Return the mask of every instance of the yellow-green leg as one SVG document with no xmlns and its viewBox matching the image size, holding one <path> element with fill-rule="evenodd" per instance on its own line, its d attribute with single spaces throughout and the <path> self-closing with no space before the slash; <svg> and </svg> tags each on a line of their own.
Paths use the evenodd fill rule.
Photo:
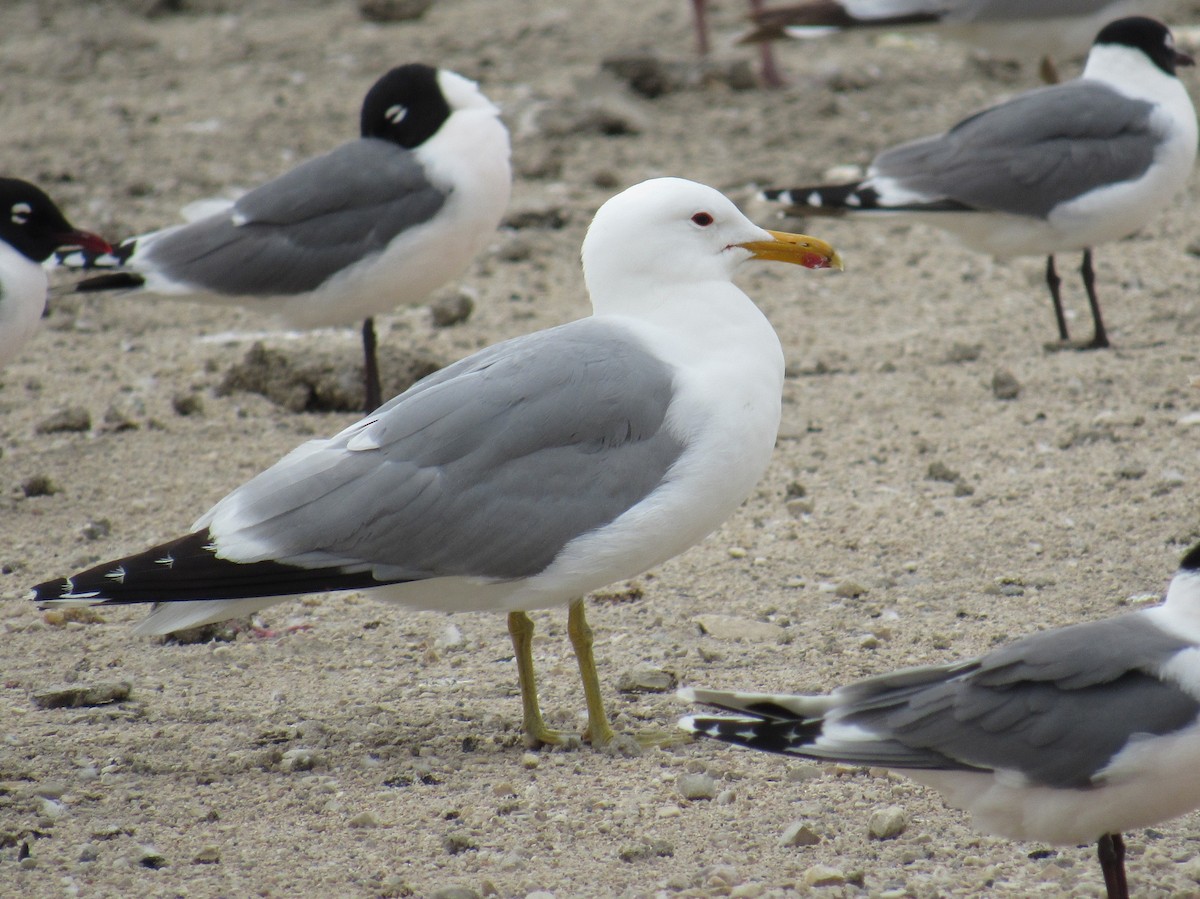
<svg viewBox="0 0 1200 899">
<path fill-rule="evenodd" d="M 597 747 L 607 746 L 615 736 L 605 711 L 593 653 L 593 633 L 586 620 L 584 600 L 580 598 L 572 601 L 569 607 L 568 634 L 575 652 L 580 672 L 588 714 L 588 728 L 583 737 Z"/>
<path fill-rule="evenodd" d="M 536 744 L 547 744 L 558 745 L 564 742 L 564 735 L 547 727 L 541 714 L 537 691 L 532 652 L 534 623 L 525 611 L 515 611 L 508 614 L 508 627 L 515 653 L 522 703 L 523 729 L 528 738 Z"/>
</svg>

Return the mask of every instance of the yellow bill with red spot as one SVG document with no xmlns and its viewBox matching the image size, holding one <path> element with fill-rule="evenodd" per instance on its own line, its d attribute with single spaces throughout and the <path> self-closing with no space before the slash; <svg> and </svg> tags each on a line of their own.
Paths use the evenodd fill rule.
<svg viewBox="0 0 1200 899">
<path fill-rule="evenodd" d="M 824 241 L 808 235 L 767 230 L 772 239 L 746 242 L 737 245 L 750 251 L 755 259 L 784 262 L 801 265 L 811 269 L 833 268 L 839 270 L 845 270 L 841 257 L 833 247 Z"/>
</svg>

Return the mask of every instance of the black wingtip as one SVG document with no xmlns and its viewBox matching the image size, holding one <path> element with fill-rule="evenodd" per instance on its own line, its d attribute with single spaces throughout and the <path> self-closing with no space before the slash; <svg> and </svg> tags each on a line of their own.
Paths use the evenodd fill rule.
<svg viewBox="0 0 1200 899">
<path fill-rule="evenodd" d="M 139 288 L 144 285 L 145 279 L 140 275 L 130 272 L 116 272 L 83 279 L 75 285 L 75 291 L 83 293 Z"/>
<path fill-rule="evenodd" d="M 1200 572 L 1200 543 L 1196 543 L 1184 556 L 1180 563 L 1180 570 L 1192 573 Z"/>
</svg>

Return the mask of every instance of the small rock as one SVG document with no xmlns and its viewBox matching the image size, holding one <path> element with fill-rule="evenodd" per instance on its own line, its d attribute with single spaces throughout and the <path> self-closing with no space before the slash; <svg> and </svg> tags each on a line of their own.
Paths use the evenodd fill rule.
<svg viewBox="0 0 1200 899">
<path fill-rule="evenodd" d="M 359 0 L 358 5 L 359 14 L 368 21 L 384 23 L 416 20 L 424 15 L 433 4 L 433 0 Z"/>
<path fill-rule="evenodd" d="M 478 847 L 470 837 L 464 833 L 455 832 L 447 835 L 443 838 L 442 843 L 444 850 L 451 855 L 457 855 L 467 851 L 476 851 Z"/>
<path fill-rule="evenodd" d="M 799 518 L 805 515 L 814 513 L 815 505 L 811 499 L 801 498 L 788 500 L 784 505 L 788 513 L 794 518 Z"/>
<path fill-rule="evenodd" d="M 349 819 L 348 826 L 352 828 L 374 828 L 380 826 L 380 821 L 374 813 L 368 810 L 364 810 Z"/>
<path fill-rule="evenodd" d="M 843 581 L 837 585 L 833 592 L 837 596 L 843 598 L 856 598 L 869 592 L 867 588 L 853 581 Z"/>
<path fill-rule="evenodd" d="M 998 370 L 993 374 L 992 383 L 992 391 L 995 398 L 999 400 L 1014 400 L 1020 395 L 1021 386 L 1014 375 L 1006 370 Z"/>
<path fill-rule="evenodd" d="M 659 839 L 652 840 L 641 840 L 636 843 L 625 846 L 618 853 L 618 858 L 622 861 L 628 863 L 638 862 L 661 857 L 673 857 L 676 849 L 670 842 Z"/>
<path fill-rule="evenodd" d="M 60 489 L 48 475 L 34 475 L 21 482 L 21 493 L 28 498 L 53 495 L 59 493 Z"/>
<path fill-rule="evenodd" d="M 81 848 L 78 858 L 78 862 L 86 863 L 94 861 L 98 859 L 100 854 L 98 847 L 88 843 Z"/>
<path fill-rule="evenodd" d="M 314 750 L 307 748 L 294 748 L 283 753 L 279 765 L 280 769 L 286 773 L 310 771 L 319 765 L 321 761 L 319 754 Z"/>
<path fill-rule="evenodd" d="M 220 862 L 220 849 L 215 845 L 210 844 L 201 848 L 195 855 L 192 860 L 193 864 L 216 864 Z"/>
<path fill-rule="evenodd" d="M 623 693 L 659 693 L 671 691 L 676 688 L 678 680 L 675 674 L 645 663 L 641 663 L 620 675 L 617 682 L 617 691 Z"/>
<path fill-rule="evenodd" d="M 172 397 L 172 407 L 176 414 L 185 417 L 204 414 L 204 404 L 203 397 L 197 392 L 179 392 Z"/>
<path fill-rule="evenodd" d="M 907 816 L 902 808 L 894 806 L 874 811 L 869 819 L 868 834 L 871 839 L 878 840 L 886 840 L 895 838 L 904 832 L 907 827 Z"/>
<path fill-rule="evenodd" d="M 112 529 L 112 523 L 106 518 L 88 521 L 81 529 L 81 533 L 84 538 L 90 541 L 106 538 L 111 535 Z"/>
<path fill-rule="evenodd" d="M 138 419 L 146 416 L 144 404 L 140 399 L 129 397 L 119 397 L 108 406 L 103 416 L 101 427 L 104 432 L 117 433 L 133 430 L 137 430 L 140 426 Z"/>
<path fill-rule="evenodd" d="M 717 793 L 717 783 L 713 777 L 703 773 L 685 773 L 679 775 L 676 780 L 676 788 L 685 799 L 692 800 L 701 800 L 712 799 Z"/>
<path fill-rule="evenodd" d="M 943 463 L 939 461 L 931 462 L 928 467 L 926 475 L 926 479 L 936 481 L 952 483 L 959 481 L 962 478 L 960 474 Z"/>
<path fill-rule="evenodd" d="M 802 877 L 804 883 L 809 886 L 830 886 L 841 885 L 846 882 L 845 874 L 839 869 L 824 865 L 815 865 L 805 870 Z"/>
<path fill-rule="evenodd" d="M 88 432 L 91 428 L 91 419 L 89 411 L 82 407 L 69 407 L 56 412 L 44 420 L 35 427 L 36 433 L 45 434 L 71 432 Z"/>
<path fill-rule="evenodd" d="M 167 866 L 168 863 L 165 857 L 153 846 L 146 845 L 140 847 L 137 855 L 137 862 L 140 866 L 154 870 L 157 870 Z"/>
<path fill-rule="evenodd" d="M 712 614 L 699 616 L 695 620 L 701 632 L 720 640 L 745 640 L 749 642 L 764 642 L 787 643 L 789 634 L 782 628 L 771 623 L 725 615 Z"/>
<path fill-rule="evenodd" d="M 440 298 L 430 305 L 430 309 L 434 326 L 438 328 L 444 328 L 459 324 L 466 321 L 474 311 L 475 304 L 473 298 L 464 291 L 460 290 L 452 295 Z"/>
<path fill-rule="evenodd" d="M 816 779 L 822 776 L 822 770 L 814 763 L 804 762 L 789 766 L 786 772 L 786 779 L 790 782 L 801 782 Z"/>
<path fill-rule="evenodd" d="M 540 759 L 538 755 L 532 752 L 525 752 L 522 756 L 521 761 L 522 767 L 528 770 L 533 770 L 538 768 L 540 764 Z M 511 792 L 511 786 L 509 788 Z"/>
<path fill-rule="evenodd" d="M 811 846 L 821 842 L 821 837 L 805 821 L 795 821 L 784 830 L 779 839 L 779 845 L 785 847 Z"/>
<path fill-rule="evenodd" d="M 125 680 L 119 682 L 100 682 L 93 684 L 73 684 L 54 687 L 34 693 L 32 698 L 35 705 L 44 709 L 90 707 L 125 701 L 130 696 L 131 684 Z"/>
</svg>

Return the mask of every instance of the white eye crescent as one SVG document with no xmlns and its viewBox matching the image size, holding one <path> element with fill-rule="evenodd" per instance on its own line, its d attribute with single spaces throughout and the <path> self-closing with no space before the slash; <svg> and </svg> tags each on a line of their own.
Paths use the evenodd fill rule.
<svg viewBox="0 0 1200 899">
<path fill-rule="evenodd" d="M 407 116 L 408 108 L 403 105 L 398 104 L 390 107 L 384 112 L 384 117 L 393 124 L 398 124 Z"/>
<path fill-rule="evenodd" d="M 11 208 L 11 219 L 13 223 L 22 225 L 28 222 L 28 218 L 32 211 L 31 207 L 28 203 L 21 202 L 14 204 Z"/>
</svg>

